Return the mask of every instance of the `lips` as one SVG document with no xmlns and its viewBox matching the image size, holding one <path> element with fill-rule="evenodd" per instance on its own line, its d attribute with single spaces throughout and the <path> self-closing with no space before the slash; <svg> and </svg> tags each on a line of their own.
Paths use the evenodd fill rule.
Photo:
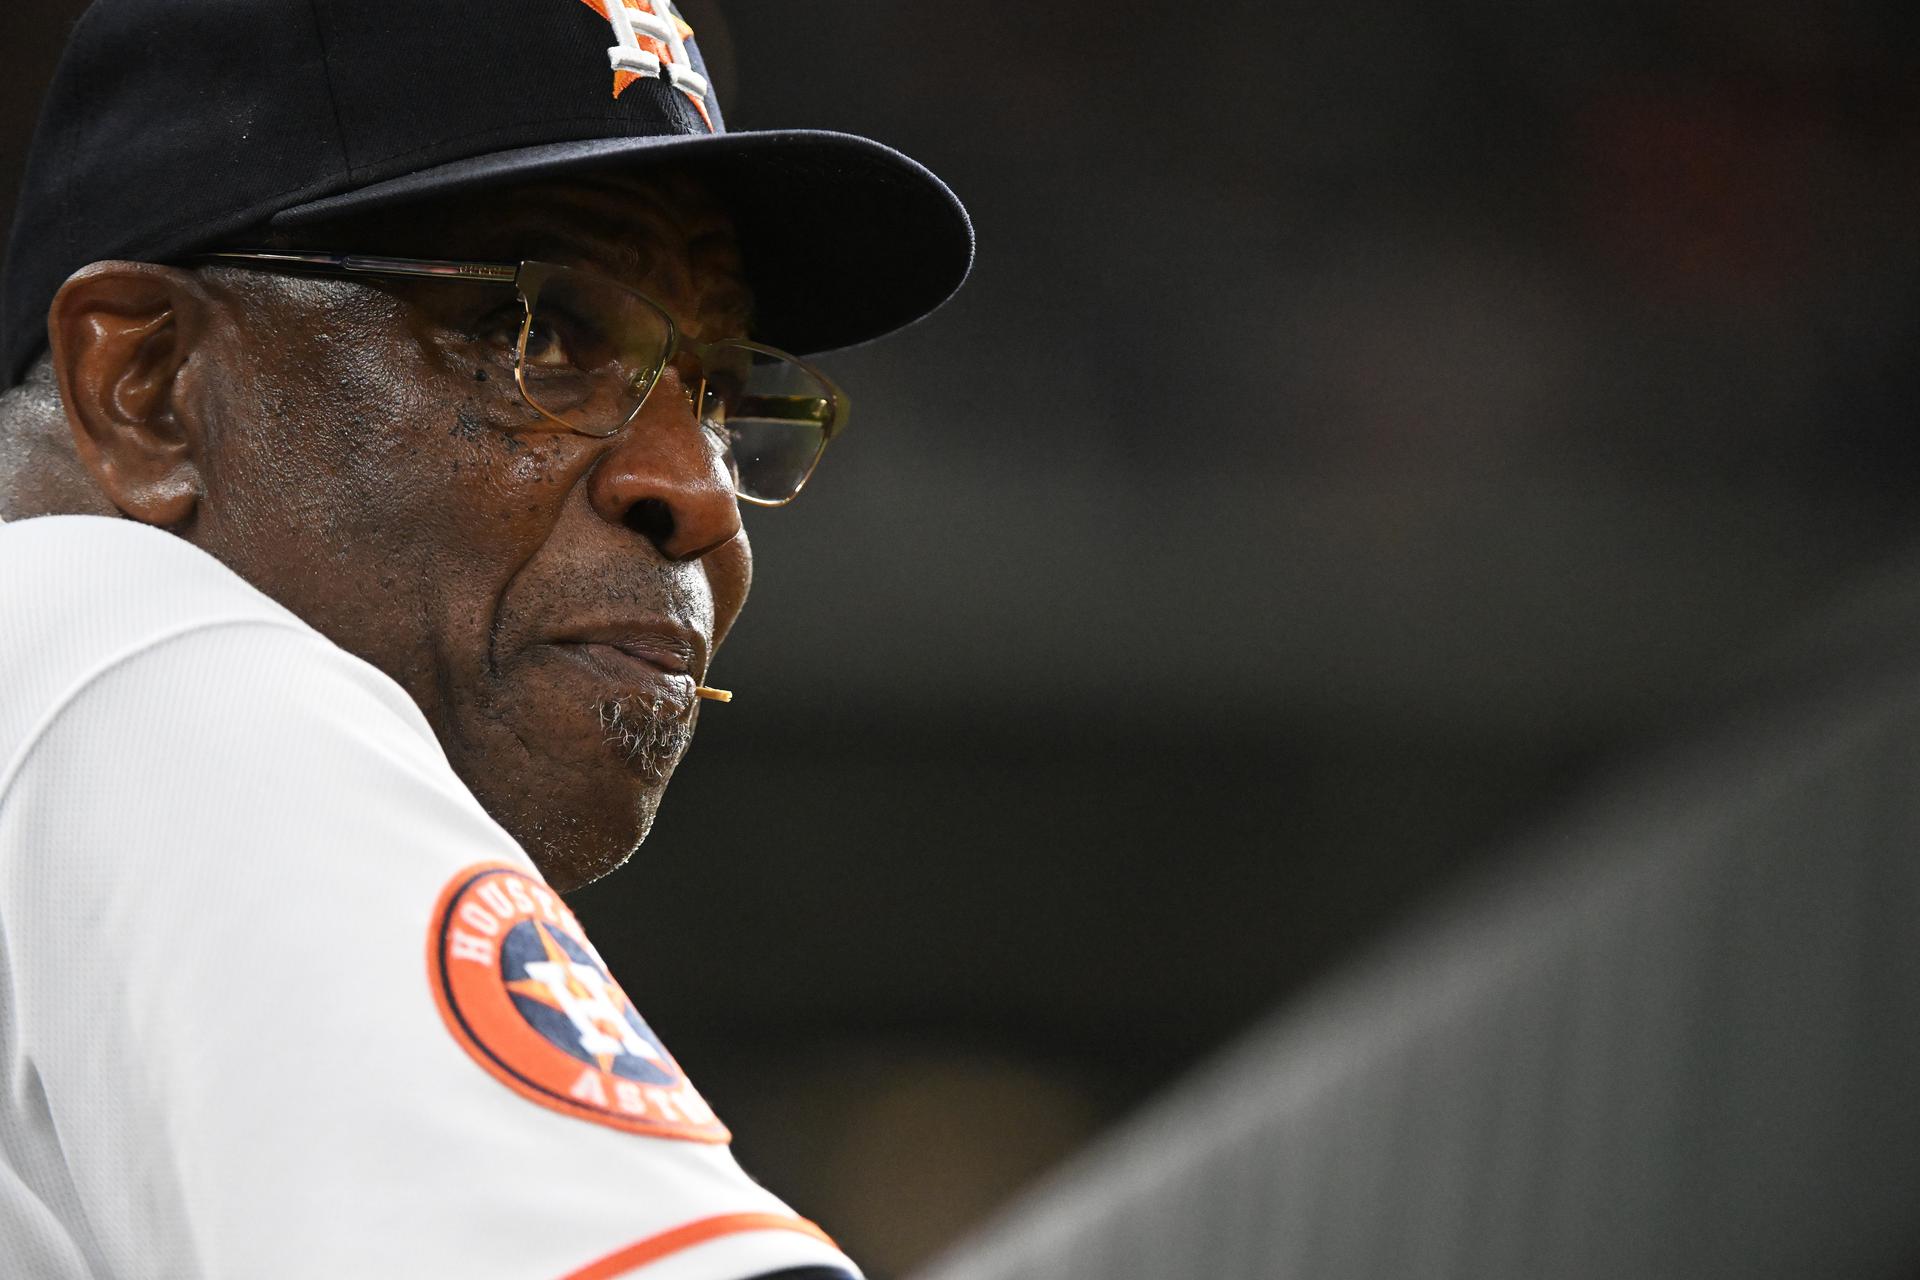
<svg viewBox="0 0 1920 1280">
<path fill-rule="evenodd" d="M 683 665 L 676 665 L 678 660 L 625 647 L 593 642 L 563 643 L 563 647 L 575 651 L 578 657 L 603 671 L 611 677 L 646 683 L 666 679 L 683 680 L 691 685 L 693 679 Z"/>
<path fill-rule="evenodd" d="M 614 623 L 574 628 L 552 641 L 552 646 L 600 677 L 603 682 L 614 687 L 667 691 L 678 699 L 690 698 L 697 682 L 694 672 L 704 667 L 705 639 L 690 629 L 666 623 L 624 624 Z"/>
</svg>

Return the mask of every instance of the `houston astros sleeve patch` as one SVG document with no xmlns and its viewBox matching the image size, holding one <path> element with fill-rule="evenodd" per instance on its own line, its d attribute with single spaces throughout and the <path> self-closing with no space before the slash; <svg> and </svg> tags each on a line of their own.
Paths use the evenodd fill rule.
<svg viewBox="0 0 1920 1280">
<path fill-rule="evenodd" d="M 708 1143 L 727 1143 L 731 1136 L 614 980 L 575 917 L 553 890 L 511 863 L 481 863 L 459 872 L 445 888 L 433 913 L 428 942 L 428 970 L 436 1002 L 450 1032 L 482 1068 L 521 1095 L 553 1110 L 636 1133 Z"/>
</svg>

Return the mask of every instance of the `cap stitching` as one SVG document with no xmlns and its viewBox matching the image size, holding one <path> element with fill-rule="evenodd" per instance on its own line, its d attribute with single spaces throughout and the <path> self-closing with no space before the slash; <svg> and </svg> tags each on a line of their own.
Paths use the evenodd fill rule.
<svg viewBox="0 0 1920 1280">
<path fill-rule="evenodd" d="M 308 8 L 320 54 L 320 65 L 327 90 L 341 156 L 348 178 L 353 177 L 355 166 L 341 111 L 331 65 L 331 55 L 319 13 L 317 0 L 308 0 Z"/>
</svg>

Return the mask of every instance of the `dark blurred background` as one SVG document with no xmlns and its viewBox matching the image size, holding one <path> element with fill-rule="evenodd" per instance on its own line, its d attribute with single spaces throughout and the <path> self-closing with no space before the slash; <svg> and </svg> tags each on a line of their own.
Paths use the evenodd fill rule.
<svg viewBox="0 0 1920 1280">
<path fill-rule="evenodd" d="M 739 701 L 710 709 L 649 846 L 579 905 L 618 975 L 736 1131 L 742 1161 L 884 1275 L 900 1274 L 1265 1010 L 1280 1004 L 1610 765 L 1684 729 L 1747 656 L 1918 533 L 1920 334 L 1920 10 L 1856 2 L 1348 0 L 1344 3 L 833 3 L 685 0 L 735 127 L 811 124 L 876 135 L 930 164 L 970 203 L 982 248 L 968 289 L 929 322 L 829 365 L 856 397 L 856 422 L 799 504 L 750 519 L 760 566 L 753 603 L 714 672 Z M 76 3 L 15 0 L 0 18 L 0 193 L 10 204 L 35 106 Z"/>
</svg>

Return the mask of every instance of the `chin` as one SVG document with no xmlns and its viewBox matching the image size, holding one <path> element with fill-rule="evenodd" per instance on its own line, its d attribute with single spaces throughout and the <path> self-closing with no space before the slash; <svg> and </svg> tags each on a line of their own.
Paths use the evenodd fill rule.
<svg viewBox="0 0 1920 1280">
<path fill-rule="evenodd" d="M 661 796 L 658 790 L 645 792 L 635 807 L 619 815 L 604 815 L 598 822 L 583 817 L 580 810 L 515 815 L 515 822 L 494 815 L 522 846 L 551 886 L 563 894 L 576 890 L 615 871 L 635 853 L 651 829 Z"/>
<path fill-rule="evenodd" d="M 601 878 L 625 863 L 650 833 L 674 763 L 642 770 L 613 754 L 604 752 L 584 762 L 548 762 L 552 767 L 527 770 L 525 758 L 469 771 L 456 762 L 456 769 L 485 810 L 519 843 L 549 883 L 564 894 Z"/>
<path fill-rule="evenodd" d="M 554 697 L 534 704 L 539 714 L 501 717 L 460 741 L 471 749 L 450 757 L 457 772 L 491 817 L 513 836 L 556 890 L 566 893 L 606 876 L 629 859 L 650 831 L 668 783 L 692 738 L 693 716 L 633 698 L 574 699 Z"/>
</svg>

